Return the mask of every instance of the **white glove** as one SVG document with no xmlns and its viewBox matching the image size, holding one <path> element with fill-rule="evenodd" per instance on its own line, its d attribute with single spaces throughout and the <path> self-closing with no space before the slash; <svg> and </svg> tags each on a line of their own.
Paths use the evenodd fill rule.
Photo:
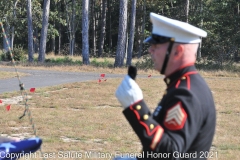
<svg viewBox="0 0 240 160">
<path fill-rule="evenodd" d="M 124 108 L 126 108 L 135 103 L 143 99 L 143 96 L 142 91 L 139 87 L 137 83 L 128 75 L 126 75 L 116 91 L 115 95 L 118 100 Z"/>
</svg>

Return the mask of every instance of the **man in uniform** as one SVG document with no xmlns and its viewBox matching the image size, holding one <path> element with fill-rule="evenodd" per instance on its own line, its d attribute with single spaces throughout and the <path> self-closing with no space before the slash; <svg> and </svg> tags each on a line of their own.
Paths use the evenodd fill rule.
<svg viewBox="0 0 240 160">
<path fill-rule="evenodd" d="M 152 35 L 145 40 L 145 43 L 150 43 L 149 52 L 154 63 L 154 68 L 166 77 L 164 79 L 167 87 L 160 102 L 152 114 L 144 101 L 142 92 L 137 83 L 134 81 L 135 73 L 130 70 L 117 89 L 115 94 L 118 100 L 124 109 L 123 113 L 131 126 L 139 138 L 143 147 L 142 155 L 136 159 L 207 159 L 211 153 L 210 149 L 214 135 L 216 122 L 216 115 L 215 106 L 211 91 L 204 80 L 197 71 L 194 65 L 196 58 L 197 49 L 202 37 L 206 37 L 207 33 L 203 30 L 186 23 L 174 20 L 151 12 L 150 16 L 153 27 Z"/>
</svg>

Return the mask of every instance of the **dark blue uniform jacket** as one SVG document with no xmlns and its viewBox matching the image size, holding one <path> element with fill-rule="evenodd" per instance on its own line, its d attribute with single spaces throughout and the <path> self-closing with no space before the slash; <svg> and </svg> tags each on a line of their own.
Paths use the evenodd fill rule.
<svg viewBox="0 0 240 160">
<path fill-rule="evenodd" d="M 165 159 L 163 160 L 172 159 L 208 159 L 215 155 L 210 150 L 214 135 L 216 122 L 216 115 L 215 106 L 212 94 L 204 79 L 199 75 L 194 65 L 184 67 L 164 79 L 167 86 L 167 88 L 160 102 L 152 114 L 143 100 L 134 104 L 123 111 L 123 113 L 142 143 L 143 149 L 142 155 L 137 159 Z"/>
</svg>

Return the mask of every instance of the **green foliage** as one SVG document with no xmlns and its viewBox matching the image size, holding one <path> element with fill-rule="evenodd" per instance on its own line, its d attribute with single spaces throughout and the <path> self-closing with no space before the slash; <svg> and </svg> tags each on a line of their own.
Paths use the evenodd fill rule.
<svg viewBox="0 0 240 160">
<path fill-rule="evenodd" d="M 144 69 L 152 69 L 153 67 L 153 63 L 151 57 L 148 55 L 146 55 L 141 58 L 143 59 L 137 62 L 135 63 L 137 64 L 135 64 L 137 68 Z"/>
<path fill-rule="evenodd" d="M 91 61 L 91 65 L 95 66 L 96 67 L 104 67 L 102 68 L 109 67 L 113 67 L 113 64 L 110 64 L 112 63 L 105 58 L 104 57 L 104 61 L 103 62 L 97 61 L 97 58 L 95 58 Z"/>
<path fill-rule="evenodd" d="M 200 70 L 211 71 L 221 71 L 219 70 L 224 71 L 235 72 L 239 72 L 240 70 L 240 68 L 236 65 L 233 64 L 235 63 L 216 63 L 216 61 L 210 60 L 205 60 L 207 61 L 197 62 L 196 64 L 196 68 Z"/>
<path fill-rule="evenodd" d="M 239 8 L 240 2 L 236 0 L 205 0 L 207 1 L 193 0 L 189 1 L 189 14 L 186 18 L 186 1 L 168 0 L 162 0 L 158 1 L 154 0 L 148 0 L 148 1 L 137 1 L 136 14 L 136 20 L 134 46 L 133 50 L 138 54 L 139 48 L 139 44 L 143 37 L 150 35 L 152 30 L 152 26 L 149 20 L 149 13 L 153 12 L 176 19 L 184 21 L 188 18 L 188 22 L 207 31 L 208 35 L 207 38 L 203 38 L 202 49 L 201 51 L 202 57 L 212 61 L 210 66 L 222 66 L 229 63 L 234 58 L 232 58 L 234 54 L 237 59 L 239 57 L 240 41 L 240 23 Z M 69 39 L 71 38 L 69 34 L 71 29 L 68 22 L 70 22 L 73 16 L 71 16 L 73 7 L 76 12 L 76 22 L 74 26 L 76 29 L 76 37 L 75 51 L 74 55 L 80 55 L 82 47 L 82 42 L 81 38 L 82 30 L 81 20 L 82 14 L 82 1 L 76 1 L 76 5 L 73 6 L 73 1 L 52 0 L 51 3 L 49 18 L 48 37 L 47 50 L 50 50 L 52 44 L 49 40 L 52 38 L 56 38 L 55 46 L 58 50 L 58 36 L 62 35 L 60 44 L 61 52 L 65 55 L 69 55 Z M 26 50 L 28 45 L 27 38 L 27 24 L 26 11 L 27 1 L 13 1 L 2 0 L 0 3 L 0 17 L 4 25 L 8 37 L 10 38 L 12 29 L 11 27 L 14 27 L 14 45 L 21 44 Z M 117 41 L 119 21 L 119 0 L 113 0 L 107 5 L 106 30 L 103 57 L 114 57 L 116 52 Z M 42 23 L 42 8 L 43 1 L 37 0 L 32 1 L 32 11 L 33 19 L 34 35 L 40 38 Z M 93 33 L 94 33 L 98 34 L 95 40 L 98 44 L 101 27 L 101 23 L 93 24 L 92 16 L 90 13 L 89 17 L 91 20 L 89 24 L 89 40 L 90 46 L 89 51 L 93 50 Z M 94 1 L 89 6 L 89 11 L 94 14 L 98 15 L 97 20 L 101 19 L 101 1 Z M 145 56 L 144 60 L 136 63 L 144 68 L 148 68 L 152 65 Z M 46 60 L 55 63 L 62 63 L 69 62 L 70 64 L 75 63 L 82 63 L 64 58 L 66 59 L 52 60 Z M 111 66 L 107 61 L 101 62 L 96 59 L 92 61 L 95 66 Z M 145 28 L 144 35 L 142 35 L 141 26 L 144 21 Z M 15 2 L 18 2 L 15 9 L 16 15 L 13 14 Z M 144 2 L 146 2 L 146 13 L 143 9 Z M 132 7 L 129 0 L 128 9 L 130 11 Z M 0 58 L 7 59 L 5 55 L 2 53 Z M 95 27 L 95 31 L 93 32 L 93 26 Z M 234 52 L 232 48 L 236 48 Z M 92 57 L 96 55 L 88 55 Z"/>
<path fill-rule="evenodd" d="M 26 55 L 26 51 L 21 47 L 17 47 L 15 48 L 14 48 L 12 52 L 12 56 L 11 57 L 11 53 L 10 52 L 2 53 L 1 56 L 0 60 L 1 59 L 3 61 L 12 61 L 12 59 L 13 57 L 14 61 L 25 61 L 27 60 Z"/>
<path fill-rule="evenodd" d="M 71 58 L 66 56 L 63 58 L 59 58 L 53 59 L 55 58 L 45 59 L 45 62 L 50 63 L 61 65 L 63 64 L 66 65 L 82 65 L 82 62 L 78 60 L 75 61 Z"/>
</svg>

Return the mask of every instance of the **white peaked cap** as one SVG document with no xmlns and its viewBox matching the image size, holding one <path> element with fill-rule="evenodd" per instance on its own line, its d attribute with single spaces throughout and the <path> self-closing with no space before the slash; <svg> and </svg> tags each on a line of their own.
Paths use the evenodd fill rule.
<svg viewBox="0 0 240 160">
<path fill-rule="evenodd" d="M 207 32 L 201 29 L 187 23 L 172 19 L 153 13 L 150 13 L 150 18 L 153 26 L 152 33 L 152 34 L 165 37 L 174 38 L 174 42 L 185 43 L 199 43 L 201 42 L 201 38 L 199 37 L 205 37 L 207 36 Z M 147 42 L 151 43 L 151 36 L 144 40 L 146 41 L 143 42 Z"/>
</svg>

